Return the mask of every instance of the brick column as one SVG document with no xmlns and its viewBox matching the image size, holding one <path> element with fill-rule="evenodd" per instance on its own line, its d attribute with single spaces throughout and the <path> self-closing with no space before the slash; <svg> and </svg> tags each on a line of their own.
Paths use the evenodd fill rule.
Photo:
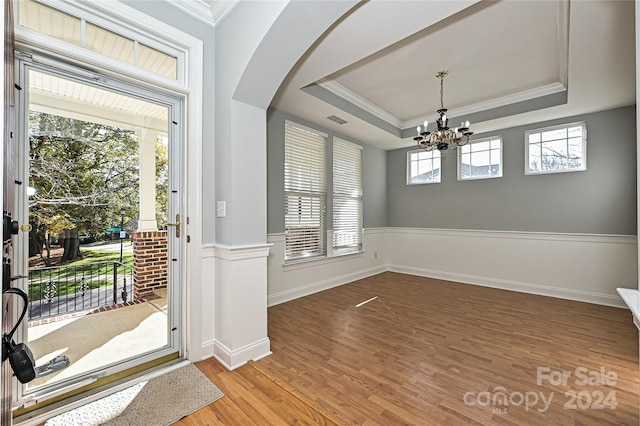
<svg viewBox="0 0 640 426">
<path fill-rule="evenodd" d="M 153 294 L 155 290 L 166 289 L 167 285 L 168 261 L 168 236 L 167 231 L 144 231 L 130 233 L 133 244 L 134 264 L 134 300 L 146 299 L 150 300 L 155 298 Z"/>
</svg>

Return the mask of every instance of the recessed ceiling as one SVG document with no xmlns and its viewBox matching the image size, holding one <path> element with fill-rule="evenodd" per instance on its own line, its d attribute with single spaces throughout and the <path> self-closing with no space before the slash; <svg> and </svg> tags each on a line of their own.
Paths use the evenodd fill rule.
<svg viewBox="0 0 640 426">
<path fill-rule="evenodd" d="M 371 0 L 358 6 L 338 23 L 302 58 L 283 84 L 272 102 L 273 107 L 353 139 L 386 149 L 399 148 L 411 144 L 415 126 L 426 119 L 432 122 L 440 103 L 440 83 L 434 74 L 442 69 L 450 72 L 444 81 L 444 106 L 450 109 L 448 117 L 470 119 L 476 132 L 486 132 L 506 127 L 635 104 L 635 64 L 634 3 L 618 1 L 521 1 L 517 0 L 489 1 L 397 1 Z M 336 114 L 349 123 L 338 126 L 325 118 Z"/>
<path fill-rule="evenodd" d="M 439 70 L 447 70 L 449 74 L 445 79 L 446 108 L 455 109 L 541 88 L 553 84 L 562 84 L 566 79 L 567 46 L 559 46 L 557 41 L 567 37 L 568 29 L 567 17 L 558 16 L 563 12 L 557 2 L 545 1 L 533 3 L 513 2 L 479 3 L 339 71 L 328 76 L 327 79 L 360 96 L 404 123 L 430 115 L 439 107 L 440 85 L 435 75 Z"/>
</svg>

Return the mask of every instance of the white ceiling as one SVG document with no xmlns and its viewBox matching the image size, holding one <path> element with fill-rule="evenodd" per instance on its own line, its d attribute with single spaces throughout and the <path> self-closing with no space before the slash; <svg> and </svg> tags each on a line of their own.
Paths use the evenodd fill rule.
<svg viewBox="0 0 640 426">
<path fill-rule="evenodd" d="M 635 104 L 635 68 L 634 1 L 523 1 L 519 0 L 487 1 L 405 1 L 371 0 L 359 5 L 330 30 L 296 65 L 274 98 L 272 106 L 312 123 L 335 131 L 347 137 L 385 149 L 393 149 L 411 145 L 415 126 L 426 119 L 432 122 L 440 105 L 440 84 L 434 73 L 440 70 L 450 71 L 444 82 L 444 104 L 452 121 L 470 119 L 475 133 Z M 325 118 L 334 115 L 346 120 L 347 124 L 339 125 Z"/>
</svg>

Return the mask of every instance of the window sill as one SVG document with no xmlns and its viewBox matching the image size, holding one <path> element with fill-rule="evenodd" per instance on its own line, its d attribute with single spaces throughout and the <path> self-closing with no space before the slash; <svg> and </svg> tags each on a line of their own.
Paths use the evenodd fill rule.
<svg viewBox="0 0 640 426">
<path fill-rule="evenodd" d="M 640 329 L 640 291 L 636 289 L 622 288 L 617 288 L 617 291 L 633 314 L 633 321 L 636 326 Z"/>
<path fill-rule="evenodd" d="M 339 254 L 335 254 L 331 256 L 319 257 L 313 257 L 315 258 L 297 260 L 286 263 L 283 264 L 283 271 L 288 271 L 307 268 L 319 266 L 324 266 L 322 265 L 363 257 L 365 251 L 359 251 L 357 252 Z"/>
</svg>

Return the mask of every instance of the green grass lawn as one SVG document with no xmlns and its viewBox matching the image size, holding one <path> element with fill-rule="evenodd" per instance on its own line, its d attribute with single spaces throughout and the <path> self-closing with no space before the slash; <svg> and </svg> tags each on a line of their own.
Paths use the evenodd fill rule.
<svg viewBox="0 0 640 426">
<path fill-rule="evenodd" d="M 82 251 L 83 258 L 68 265 L 83 265 L 96 262 L 113 261 L 119 261 L 120 257 L 120 253 L 115 251 L 101 250 L 95 250 L 84 248 L 80 250 Z M 123 252 L 123 259 L 122 263 L 126 265 L 133 266 L 133 252 Z"/>
<path fill-rule="evenodd" d="M 124 274 L 128 276 L 133 266 L 133 252 L 123 253 L 123 264 L 131 268 L 127 268 L 119 265 L 120 253 L 115 251 L 99 250 L 94 250 L 83 248 L 82 252 L 83 258 L 71 263 L 56 267 L 31 270 L 29 274 L 29 296 L 31 300 L 41 300 L 44 296 L 47 283 L 53 282 L 56 287 L 55 294 L 59 296 L 79 292 L 84 288 L 85 290 L 113 285 L 114 265 L 117 265 L 117 273 L 120 275 Z"/>
</svg>

